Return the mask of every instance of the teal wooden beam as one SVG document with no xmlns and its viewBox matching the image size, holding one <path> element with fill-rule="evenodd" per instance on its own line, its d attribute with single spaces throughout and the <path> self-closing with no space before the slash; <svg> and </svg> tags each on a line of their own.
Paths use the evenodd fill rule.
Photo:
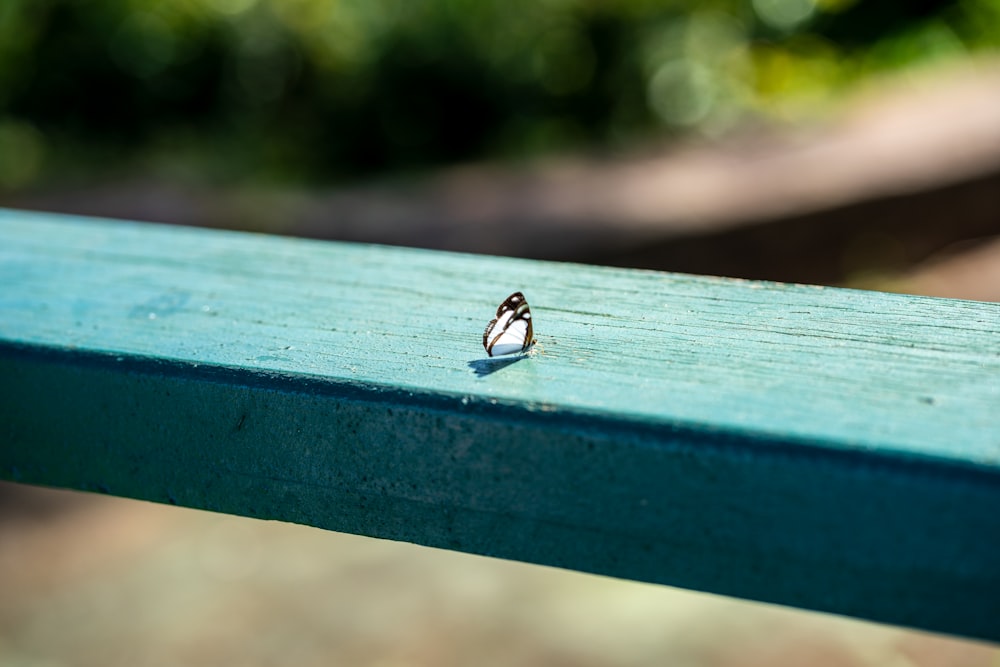
<svg viewBox="0 0 1000 667">
<path fill-rule="evenodd" d="M 4 211 L 0 213 L 0 476 L 19 482 L 66 487 L 325 528 L 706 591 L 985 639 L 1000 640 L 1000 305 L 371 246 Z M 487 359 L 480 338 L 501 299 L 517 289 L 528 295 L 539 345 L 532 357 Z"/>
</svg>

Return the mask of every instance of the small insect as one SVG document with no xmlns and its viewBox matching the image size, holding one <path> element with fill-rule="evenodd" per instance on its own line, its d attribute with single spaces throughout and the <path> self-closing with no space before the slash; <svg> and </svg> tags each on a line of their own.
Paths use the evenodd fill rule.
<svg viewBox="0 0 1000 667">
<path fill-rule="evenodd" d="M 483 335 L 483 344 L 489 356 L 495 356 L 527 352 L 535 342 L 530 311 L 527 301 L 521 292 L 514 292 L 499 307 L 496 313 L 496 317 L 487 325 Z"/>
</svg>

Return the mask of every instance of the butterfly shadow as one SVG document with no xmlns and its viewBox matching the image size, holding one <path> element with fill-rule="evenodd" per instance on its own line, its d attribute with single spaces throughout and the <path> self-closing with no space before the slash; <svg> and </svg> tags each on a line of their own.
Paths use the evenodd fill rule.
<svg viewBox="0 0 1000 667">
<path fill-rule="evenodd" d="M 468 366 L 474 371 L 477 377 L 485 377 L 512 365 L 527 358 L 527 354 L 510 357 L 501 357 L 472 360 L 468 362 Z"/>
</svg>

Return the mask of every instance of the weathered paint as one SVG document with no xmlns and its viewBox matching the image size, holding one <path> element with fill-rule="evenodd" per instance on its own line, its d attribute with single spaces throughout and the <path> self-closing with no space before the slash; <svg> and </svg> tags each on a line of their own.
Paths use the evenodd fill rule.
<svg viewBox="0 0 1000 667">
<path fill-rule="evenodd" d="M 280 520 L 733 595 L 994 640 L 1000 633 L 1000 305 L 293 239 L 2 211 L 0 223 L 0 477 Z M 531 303 L 539 350 L 530 357 L 486 359 L 480 336 L 500 299 L 522 289 Z"/>
</svg>

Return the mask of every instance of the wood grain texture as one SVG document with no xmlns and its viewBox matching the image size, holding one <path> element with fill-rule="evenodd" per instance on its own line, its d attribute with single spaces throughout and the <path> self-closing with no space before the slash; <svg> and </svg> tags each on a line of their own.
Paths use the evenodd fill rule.
<svg viewBox="0 0 1000 667">
<path fill-rule="evenodd" d="M 1000 305 L 283 238 L 0 211 L 0 476 L 19 481 L 92 490 L 656 582 L 994 640 L 1000 633 Z M 520 288 L 531 304 L 539 350 L 530 357 L 486 359 L 481 331 L 503 298 Z"/>
</svg>

